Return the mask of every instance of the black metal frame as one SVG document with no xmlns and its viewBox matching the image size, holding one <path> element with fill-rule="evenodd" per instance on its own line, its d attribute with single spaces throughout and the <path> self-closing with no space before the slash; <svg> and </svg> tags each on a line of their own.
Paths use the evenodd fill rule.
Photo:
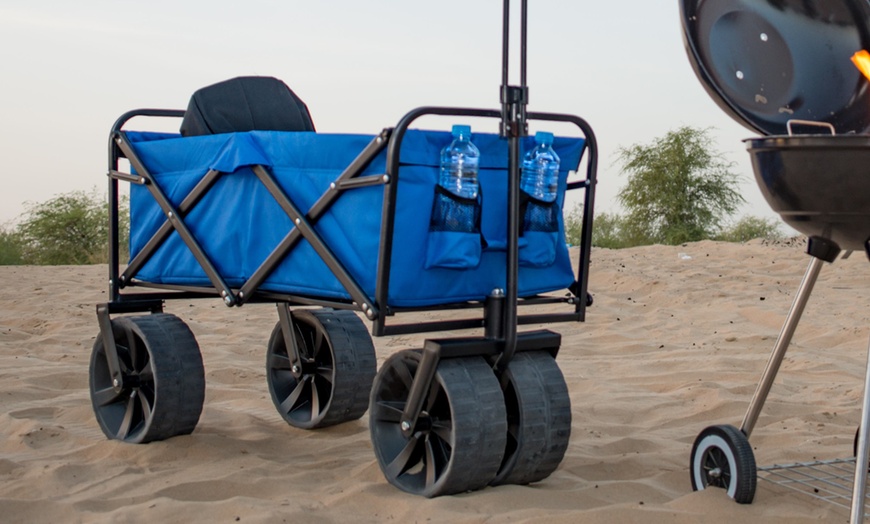
<svg viewBox="0 0 870 524">
<path fill-rule="evenodd" d="M 210 169 L 179 205 L 172 204 L 134 151 L 122 127 L 130 119 L 137 116 L 182 117 L 184 111 L 143 109 L 127 112 L 114 124 L 109 150 L 110 249 L 109 280 L 111 301 L 106 305 L 109 313 L 153 310 L 153 302 L 169 299 L 220 296 L 227 306 L 240 306 L 248 302 L 285 302 L 295 305 L 318 305 L 343 309 L 360 309 L 373 323 L 373 334 L 377 336 L 457 329 L 486 327 L 485 317 L 409 324 L 387 325 L 385 318 L 403 312 L 484 307 L 480 301 L 425 307 L 395 308 L 387 305 L 392 248 L 401 141 L 410 124 L 419 117 L 429 115 L 499 117 L 498 111 L 460 108 L 424 107 L 408 113 L 395 128 L 382 130 L 307 212 L 300 210 L 280 187 L 267 167 L 254 165 L 253 172 L 296 225 L 240 288 L 234 289 L 225 282 L 184 222 L 184 218 L 224 173 Z M 369 297 L 314 229 L 316 223 L 345 190 L 384 184 L 385 192 L 376 288 L 374 300 Z M 574 305 L 573 312 L 521 316 L 516 319 L 519 324 L 585 320 L 589 258 L 597 153 L 592 130 L 581 118 L 569 115 L 530 113 L 528 118 L 575 123 L 585 135 L 588 152 L 586 179 L 570 183 L 568 189 L 586 188 L 580 260 L 577 270 L 577 279 L 571 287 L 572 295 L 566 298 L 540 296 L 518 299 L 522 304 L 569 303 Z M 302 238 L 307 239 L 352 298 L 348 301 L 264 291 L 257 289 Z M 120 272 L 118 225 L 118 181 L 146 186 L 166 216 L 166 220 L 138 254 L 130 262 L 124 271 Z M 155 284 L 136 280 L 135 275 L 173 231 L 177 231 L 212 283 L 212 287 Z M 384 148 L 388 148 L 386 172 L 383 176 L 359 176 Z M 163 290 L 167 293 L 121 293 L 122 288 L 138 286 Z M 118 165 L 121 157 L 128 160 L 136 174 L 121 172 Z M 509 242 L 517 243 L 517 227 L 509 228 Z"/>
<path fill-rule="evenodd" d="M 503 371 L 516 351 L 547 350 L 555 356 L 561 343 L 561 335 L 545 330 L 517 334 L 518 324 L 583 321 L 591 298 L 587 290 L 597 166 L 597 143 L 591 127 L 580 117 L 564 114 L 527 112 L 528 90 L 526 83 L 526 32 L 527 0 L 522 0 L 521 86 L 508 86 L 509 0 L 504 0 L 504 51 L 500 110 L 440 107 L 421 107 L 406 114 L 395 128 L 382 130 L 306 213 L 299 209 L 279 186 L 267 167 L 255 166 L 251 169 L 295 225 L 240 289 L 234 289 L 225 282 L 184 222 L 184 218 L 224 173 L 210 169 L 178 206 L 173 205 L 137 156 L 122 128 L 131 118 L 139 116 L 183 118 L 182 110 L 141 109 L 127 112 L 114 123 L 109 140 L 109 302 L 97 306 L 100 330 L 116 389 L 121 389 L 123 380 L 115 349 L 110 314 L 141 312 L 162 312 L 164 300 L 220 296 L 227 306 L 240 306 L 249 302 L 275 302 L 278 307 L 279 319 L 286 335 L 291 330 L 290 305 L 313 305 L 362 311 L 373 324 L 372 333 L 377 336 L 484 327 L 484 336 L 426 340 L 422 359 L 402 419 L 403 432 L 412 430 L 440 359 L 474 355 L 488 357 L 497 373 Z M 399 155 L 404 135 L 412 122 L 425 115 L 500 118 L 500 135 L 508 141 L 507 285 L 483 301 L 410 308 L 390 307 L 387 302 L 391 264 L 397 193 L 400 169 Z M 585 138 L 586 178 L 568 183 L 568 189 L 585 188 L 578 274 L 566 297 L 544 296 L 518 298 L 518 241 L 520 225 L 520 139 L 527 134 L 527 120 L 573 123 Z M 380 184 L 385 187 L 374 301 L 366 294 L 313 227 L 344 191 Z M 340 300 L 259 290 L 260 285 L 303 237 L 308 241 L 349 294 L 352 300 Z M 167 219 L 121 274 L 120 269 L 118 223 L 119 201 L 119 180 L 147 187 Z M 212 287 L 167 285 L 136 281 L 136 274 L 173 231 L 177 232 L 210 279 Z M 465 309 L 483 308 L 483 316 L 441 321 L 387 325 L 386 318 L 403 312 Z M 572 312 L 518 315 L 518 305 L 562 303 L 574 306 Z M 360 176 L 375 157 L 387 148 L 386 174 L 379 176 Z M 145 293 L 121 292 L 121 288 L 141 286 L 158 290 Z M 120 158 L 127 158 L 136 174 L 119 171 Z"/>
</svg>

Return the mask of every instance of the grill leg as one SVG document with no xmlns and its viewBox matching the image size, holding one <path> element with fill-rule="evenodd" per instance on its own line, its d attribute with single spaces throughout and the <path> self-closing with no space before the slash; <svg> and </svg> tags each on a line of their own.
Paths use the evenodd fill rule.
<svg viewBox="0 0 870 524">
<path fill-rule="evenodd" d="M 870 460 L 870 449 L 868 449 L 868 433 L 870 433 L 870 348 L 868 348 L 868 363 L 864 386 L 864 396 L 860 429 L 856 457 L 856 463 L 852 497 L 851 520 L 852 524 L 863 522 L 865 501 L 866 484 L 868 469 L 868 460 Z"/>
<path fill-rule="evenodd" d="M 812 256 L 809 265 L 773 350 L 760 382 L 752 399 L 740 429 L 748 438 L 753 430 L 791 340 L 824 262 L 821 258 Z"/>
</svg>

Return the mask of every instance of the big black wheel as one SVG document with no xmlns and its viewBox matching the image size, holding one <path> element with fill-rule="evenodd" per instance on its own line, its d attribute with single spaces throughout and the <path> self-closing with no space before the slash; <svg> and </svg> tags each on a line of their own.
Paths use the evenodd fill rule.
<svg viewBox="0 0 870 524">
<path fill-rule="evenodd" d="M 123 380 L 121 389 L 114 386 L 102 337 L 98 335 L 93 348 L 90 363 L 90 392 L 93 408 L 99 424 L 106 437 L 132 443 L 143 443 L 191 433 L 199 420 L 204 400 L 205 380 L 200 350 L 194 336 L 184 322 L 170 313 L 116 318 L 111 323 Z"/>
<path fill-rule="evenodd" d="M 702 431 L 696 439 L 692 449 L 690 466 L 693 490 L 702 490 L 709 486 L 726 489 L 729 496 L 739 503 L 747 504 L 752 502 L 756 488 L 757 476 L 755 459 L 749 442 L 745 435 L 735 427 L 728 425 L 710 426 Z"/>
<path fill-rule="evenodd" d="M 507 426 L 503 393 L 494 374 L 482 357 L 448 359 L 440 361 L 431 386 L 424 400 L 423 409 L 410 436 L 403 435 L 400 419 L 422 355 L 415 351 L 402 351 L 391 356 L 382 366 L 373 385 L 370 408 L 370 425 L 373 447 L 380 467 L 389 482 L 403 491 L 428 497 L 471 491 L 485 487 L 497 473 L 502 460 L 507 432 Z"/>
<path fill-rule="evenodd" d="M 274 328 L 268 344 L 266 367 L 267 382 L 274 404 L 281 415 L 290 425 L 305 429 L 324 427 L 360 418 L 368 408 L 368 399 L 377 366 L 374 345 L 363 323 L 352 311 L 323 309 L 319 310 L 298 310 L 291 313 L 295 341 L 300 355 L 300 364 L 293 367 L 280 323 Z"/>
<path fill-rule="evenodd" d="M 501 380 L 504 392 L 508 424 L 506 449 L 502 464 L 491 485 L 512 484 L 527 484 L 547 478 L 560 464 L 567 449 L 571 428 L 571 410 L 568 389 L 563 376 L 553 357 L 548 353 L 540 351 L 517 353 L 510 362 Z"/>
</svg>

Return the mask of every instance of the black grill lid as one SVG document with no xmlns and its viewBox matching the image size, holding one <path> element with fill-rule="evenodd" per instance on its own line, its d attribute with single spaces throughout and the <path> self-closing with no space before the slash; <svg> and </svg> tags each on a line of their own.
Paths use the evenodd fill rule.
<svg viewBox="0 0 870 524">
<path fill-rule="evenodd" d="M 852 63 L 851 56 L 861 49 L 870 50 L 870 0 L 680 0 L 684 42 L 693 69 L 707 91 L 717 104 L 733 118 L 751 130 L 767 135 L 786 135 L 788 120 L 808 120 L 833 124 L 837 133 L 870 133 L 870 93 L 868 82 Z"/>
</svg>

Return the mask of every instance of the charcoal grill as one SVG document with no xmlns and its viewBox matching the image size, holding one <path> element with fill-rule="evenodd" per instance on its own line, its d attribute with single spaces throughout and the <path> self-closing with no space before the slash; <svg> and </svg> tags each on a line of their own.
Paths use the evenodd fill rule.
<svg viewBox="0 0 870 524">
<path fill-rule="evenodd" d="M 764 136 L 745 140 L 757 182 L 768 204 L 787 224 L 809 237 L 808 250 L 811 260 L 740 428 L 729 425 L 710 426 L 701 432 L 693 445 L 690 464 L 693 489 L 699 490 L 711 486 L 724 488 L 739 503 L 750 503 L 754 496 L 758 471 L 765 472 L 765 480 L 788 479 L 780 484 L 805 486 L 808 479 L 830 484 L 830 475 L 812 475 L 826 464 L 801 464 L 808 473 L 798 481 L 782 472 L 796 470 L 795 465 L 758 468 L 748 441 L 822 266 L 854 250 L 865 250 L 870 257 L 870 178 L 865 171 L 870 162 L 870 85 L 855 54 L 870 48 L 870 4 L 865 0 L 680 0 L 684 43 L 695 74 L 714 101 L 737 122 Z M 850 506 L 853 523 L 864 518 L 870 420 L 870 363 L 868 359 L 861 423 L 854 448 L 854 475 Z M 810 493 L 828 493 L 824 487 Z"/>
</svg>

